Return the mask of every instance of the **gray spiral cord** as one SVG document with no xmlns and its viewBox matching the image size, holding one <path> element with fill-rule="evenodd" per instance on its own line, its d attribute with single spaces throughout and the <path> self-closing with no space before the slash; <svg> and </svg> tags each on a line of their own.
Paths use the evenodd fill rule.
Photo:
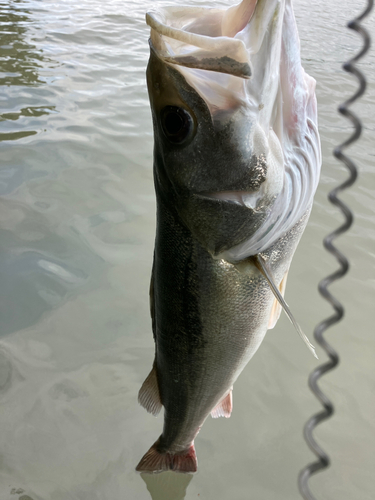
<svg viewBox="0 0 375 500">
<path fill-rule="evenodd" d="M 314 332 L 315 341 L 324 349 L 330 360 L 316 368 L 309 377 L 309 386 L 311 390 L 322 405 L 324 409 L 310 418 L 304 427 L 304 437 L 310 449 L 316 456 L 318 460 L 308 465 L 300 472 L 298 480 L 299 490 L 304 500 L 317 500 L 310 491 L 308 485 L 308 481 L 311 476 L 319 471 L 328 467 L 330 463 L 329 457 L 314 439 L 313 434 L 315 427 L 332 415 L 334 411 L 334 405 L 321 390 L 317 383 L 320 377 L 337 366 L 339 359 L 337 352 L 328 344 L 323 335 L 326 329 L 340 321 L 344 314 L 344 308 L 341 304 L 326 288 L 332 283 L 346 274 L 349 268 L 349 263 L 345 256 L 332 244 L 333 240 L 349 229 L 353 221 L 353 215 L 350 209 L 337 197 L 338 193 L 351 186 L 357 178 L 357 169 L 353 161 L 343 153 L 344 149 L 357 140 L 361 136 L 362 127 L 360 119 L 347 108 L 364 94 L 366 87 L 366 80 L 363 74 L 355 67 L 354 63 L 364 56 L 370 46 L 371 41 L 370 36 L 360 23 L 370 12 L 373 7 L 373 0 L 367 0 L 367 6 L 364 12 L 355 19 L 347 24 L 348 28 L 356 31 L 362 36 L 364 43 L 363 47 L 357 55 L 343 65 L 344 70 L 356 76 L 359 82 L 359 89 L 352 97 L 339 106 L 338 111 L 352 122 L 355 129 L 353 135 L 335 149 L 333 153 L 336 158 L 343 162 L 349 171 L 349 178 L 329 193 L 328 198 L 331 203 L 340 208 L 345 218 L 345 222 L 333 232 L 326 236 L 323 243 L 326 250 L 336 257 L 341 267 L 335 272 L 322 280 L 319 284 L 319 292 L 332 306 L 335 312 L 334 314 L 317 325 Z"/>
</svg>

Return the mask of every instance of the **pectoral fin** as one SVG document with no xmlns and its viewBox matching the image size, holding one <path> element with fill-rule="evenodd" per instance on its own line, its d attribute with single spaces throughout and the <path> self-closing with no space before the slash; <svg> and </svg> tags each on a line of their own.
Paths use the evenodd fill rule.
<svg viewBox="0 0 375 500">
<path fill-rule="evenodd" d="M 281 314 L 282 309 L 282 305 L 280 303 L 277 298 L 275 298 L 272 307 L 268 325 L 268 329 L 273 329 L 275 326 Z M 287 271 L 284 276 L 284 277 L 280 283 L 279 287 L 280 294 L 284 297 L 286 286 L 288 271 Z"/>
<path fill-rule="evenodd" d="M 279 290 L 275 284 L 272 276 L 268 270 L 265 262 L 263 258 L 259 253 L 251 258 L 257 268 L 262 274 L 268 282 L 272 292 L 279 303 L 284 310 L 286 314 L 300 336 L 314 356 L 314 357 L 318 359 L 318 357 L 315 351 L 315 347 L 312 345 L 307 337 L 303 332 L 293 315 Z"/>
<path fill-rule="evenodd" d="M 145 380 L 139 392 L 138 397 L 138 401 L 147 411 L 155 416 L 160 412 L 162 406 L 158 384 L 156 369 L 156 363 L 155 361 L 153 367 L 150 373 Z"/>
<path fill-rule="evenodd" d="M 228 418 L 231 416 L 232 408 L 232 388 L 230 391 L 220 402 L 211 412 L 211 414 L 212 418 L 216 418 L 223 417 Z"/>
</svg>

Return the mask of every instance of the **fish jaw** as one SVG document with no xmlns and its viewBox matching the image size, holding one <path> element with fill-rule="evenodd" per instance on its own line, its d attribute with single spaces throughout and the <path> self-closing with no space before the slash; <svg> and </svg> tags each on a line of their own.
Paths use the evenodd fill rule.
<svg viewBox="0 0 375 500">
<path fill-rule="evenodd" d="M 240 40 L 234 40 L 229 34 L 241 26 L 235 26 L 235 13 L 232 8 L 228 9 L 214 9 L 179 7 L 168 7 L 157 11 L 151 11 L 146 14 L 146 22 L 151 28 L 151 40 L 156 50 L 165 61 L 174 64 L 192 68 L 202 69 L 235 75 L 244 78 L 251 78 L 251 67 L 244 43 Z M 184 50 L 188 44 L 192 50 Z M 244 20 L 242 18 L 239 23 L 243 24 Z M 249 3 L 248 0 L 242 3 Z"/>
</svg>

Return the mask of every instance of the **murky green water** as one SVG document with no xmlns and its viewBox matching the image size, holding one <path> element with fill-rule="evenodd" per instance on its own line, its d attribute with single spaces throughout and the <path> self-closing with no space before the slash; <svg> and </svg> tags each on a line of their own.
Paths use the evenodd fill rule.
<svg viewBox="0 0 375 500">
<path fill-rule="evenodd" d="M 162 420 L 151 417 L 137 403 L 137 392 L 153 360 L 153 344 L 148 307 L 148 291 L 155 225 L 155 205 L 152 176 L 152 129 L 145 82 L 148 31 L 143 14 L 154 2 L 120 0 L 0 1 L 0 142 L 0 430 L 0 495 L 2 500 L 150 499 L 149 489 L 157 500 L 178 500 L 187 486 L 186 499 L 291 500 L 299 498 L 296 483 L 297 472 L 313 458 L 302 439 L 302 427 L 309 416 L 320 408 L 306 386 L 307 375 L 316 364 L 284 317 L 269 335 L 236 384 L 232 419 L 206 422 L 196 442 L 200 471 L 195 477 L 167 474 L 143 478 L 134 472 L 135 464 L 161 432 Z M 317 498 L 326 500 L 373 499 L 375 409 L 373 391 L 375 337 L 373 323 L 375 232 L 374 130 L 374 52 L 361 64 L 370 79 L 367 95 L 356 108 L 366 124 L 360 144 L 350 150 L 360 169 L 359 181 L 344 197 L 357 214 L 354 228 L 338 243 L 352 263 L 350 275 L 332 289 L 346 306 L 346 320 L 327 335 L 341 355 L 341 366 L 320 384 L 336 405 L 336 416 L 317 430 L 316 436 L 332 458 L 332 468 L 310 481 Z M 340 63 L 356 51 L 360 39 L 343 27 L 353 15 L 353 3 L 346 0 L 332 2 L 297 0 L 295 4 L 305 69 L 316 78 L 324 161 L 321 183 L 310 223 L 298 250 L 288 280 L 287 299 L 307 334 L 331 311 L 315 291 L 319 280 L 338 266 L 322 248 L 321 238 L 343 220 L 326 201 L 327 191 L 346 176 L 344 170 L 331 156 L 331 149 L 348 135 L 349 127 L 335 112 L 337 105 L 354 91 L 355 83 L 340 70 Z M 209 0 L 211 6 L 226 2 Z M 374 18 L 366 24 L 373 28 Z"/>
</svg>

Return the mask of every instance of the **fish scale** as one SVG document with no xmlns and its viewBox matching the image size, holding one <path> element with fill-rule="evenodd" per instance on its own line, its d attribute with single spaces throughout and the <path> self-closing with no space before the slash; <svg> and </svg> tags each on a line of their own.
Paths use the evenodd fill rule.
<svg viewBox="0 0 375 500">
<path fill-rule="evenodd" d="M 197 468 L 194 440 L 207 417 L 229 417 L 232 411 L 232 388 L 238 376 L 259 347 L 268 329 L 275 326 L 283 305 L 290 318 L 294 320 L 283 298 L 288 270 L 308 219 L 320 169 L 320 146 L 316 126 L 316 108 L 313 80 L 304 73 L 300 64 L 299 45 L 291 4 L 289 0 L 244 0 L 239 6 L 226 9 L 199 9 L 167 8 L 146 17 L 151 28 L 151 54 L 147 72 L 147 78 L 154 129 L 154 175 L 157 204 L 157 224 L 150 297 L 155 349 L 154 365 L 139 392 L 139 401 L 150 413 L 157 414 L 164 406 L 164 424 L 162 434 L 137 465 L 138 471 L 155 473 L 170 469 L 179 472 L 195 472 Z M 251 79 L 239 69 L 245 65 L 252 69 Z M 312 350 L 300 327 L 296 325 L 300 334 Z M 213 20 L 203 30 L 203 20 Z"/>
</svg>

